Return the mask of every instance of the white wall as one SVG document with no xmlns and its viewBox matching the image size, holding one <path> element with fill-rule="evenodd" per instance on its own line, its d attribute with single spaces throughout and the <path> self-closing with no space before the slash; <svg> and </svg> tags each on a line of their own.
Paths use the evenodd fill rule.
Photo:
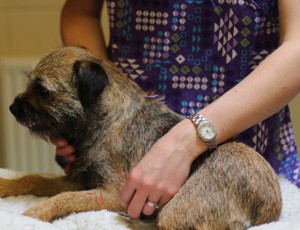
<svg viewBox="0 0 300 230">
<path fill-rule="evenodd" d="M 291 114 L 294 127 L 295 136 L 297 145 L 298 145 L 298 152 L 300 157 L 300 94 L 298 94 L 292 101 L 290 104 Z"/>
</svg>

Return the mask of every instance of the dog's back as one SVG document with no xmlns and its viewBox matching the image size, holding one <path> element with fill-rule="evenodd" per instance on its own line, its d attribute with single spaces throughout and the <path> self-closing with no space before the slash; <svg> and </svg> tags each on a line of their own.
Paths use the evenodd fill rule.
<svg viewBox="0 0 300 230">
<path fill-rule="evenodd" d="M 233 229 L 245 229 L 249 227 L 278 220 L 281 212 L 281 194 L 276 175 L 270 165 L 256 152 L 252 149 L 241 143 L 235 142 L 229 142 L 219 146 L 213 153 L 206 153 L 200 157 L 194 164 L 195 170 L 184 185 L 175 196 L 163 209 L 159 214 L 158 218 L 158 222 L 160 229 L 200 229 L 204 230 Z"/>
<path fill-rule="evenodd" d="M 129 227 L 135 230 L 147 229 L 180 230 L 188 230 L 192 229 L 207 230 L 244 230 L 252 226 L 256 226 L 278 220 L 280 216 L 282 204 L 280 187 L 277 181 L 277 177 L 270 165 L 255 151 L 242 143 L 231 141 L 220 146 L 212 153 L 207 152 L 200 156 L 194 163 L 190 177 L 176 195 L 163 208 L 158 214 L 156 220 L 157 226 L 154 220 L 141 221 L 131 220 L 125 217 L 120 217 L 119 220 L 126 223 Z"/>
</svg>

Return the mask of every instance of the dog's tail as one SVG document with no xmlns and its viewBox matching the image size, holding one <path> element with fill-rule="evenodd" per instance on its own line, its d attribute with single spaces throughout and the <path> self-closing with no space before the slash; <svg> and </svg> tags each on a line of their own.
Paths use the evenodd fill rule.
<svg viewBox="0 0 300 230">
<path fill-rule="evenodd" d="M 119 215 L 115 217 L 117 221 L 121 224 L 126 226 L 128 228 L 134 230 L 157 230 L 158 228 L 156 222 L 156 218 L 141 218 L 137 220 L 133 220 L 126 214 L 128 213 L 118 212 Z"/>
</svg>

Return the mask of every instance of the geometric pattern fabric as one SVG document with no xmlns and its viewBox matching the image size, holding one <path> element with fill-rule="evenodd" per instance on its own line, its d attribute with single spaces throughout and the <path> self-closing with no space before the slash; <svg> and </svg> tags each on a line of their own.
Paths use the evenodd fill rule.
<svg viewBox="0 0 300 230">
<path fill-rule="evenodd" d="M 277 4 L 277 0 L 244 0 L 240 1 L 208 0 L 151 1 L 107 0 L 110 25 L 110 55 L 117 66 L 130 78 L 136 82 L 146 91 L 154 91 L 165 98 L 165 104 L 175 111 L 185 116 L 201 109 L 217 99 L 241 81 L 279 46 L 279 24 Z M 271 164 L 277 173 L 282 174 L 296 185 L 300 186 L 299 160 L 297 155 L 288 106 L 281 111 L 244 132 L 237 137 L 261 153 Z"/>
</svg>

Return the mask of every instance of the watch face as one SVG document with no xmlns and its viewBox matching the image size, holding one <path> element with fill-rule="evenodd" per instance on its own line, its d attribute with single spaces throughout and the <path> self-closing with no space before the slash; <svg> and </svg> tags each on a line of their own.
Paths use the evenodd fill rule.
<svg viewBox="0 0 300 230">
<path fill-rule="evenodd" d="M 211 123 L 207 122 L 202 122 L 198 127 L 198 132 L 201 138 L 208 142 L 212 140 L 216 137 L 216 131 L 214 127 Z"/>
</svg>

